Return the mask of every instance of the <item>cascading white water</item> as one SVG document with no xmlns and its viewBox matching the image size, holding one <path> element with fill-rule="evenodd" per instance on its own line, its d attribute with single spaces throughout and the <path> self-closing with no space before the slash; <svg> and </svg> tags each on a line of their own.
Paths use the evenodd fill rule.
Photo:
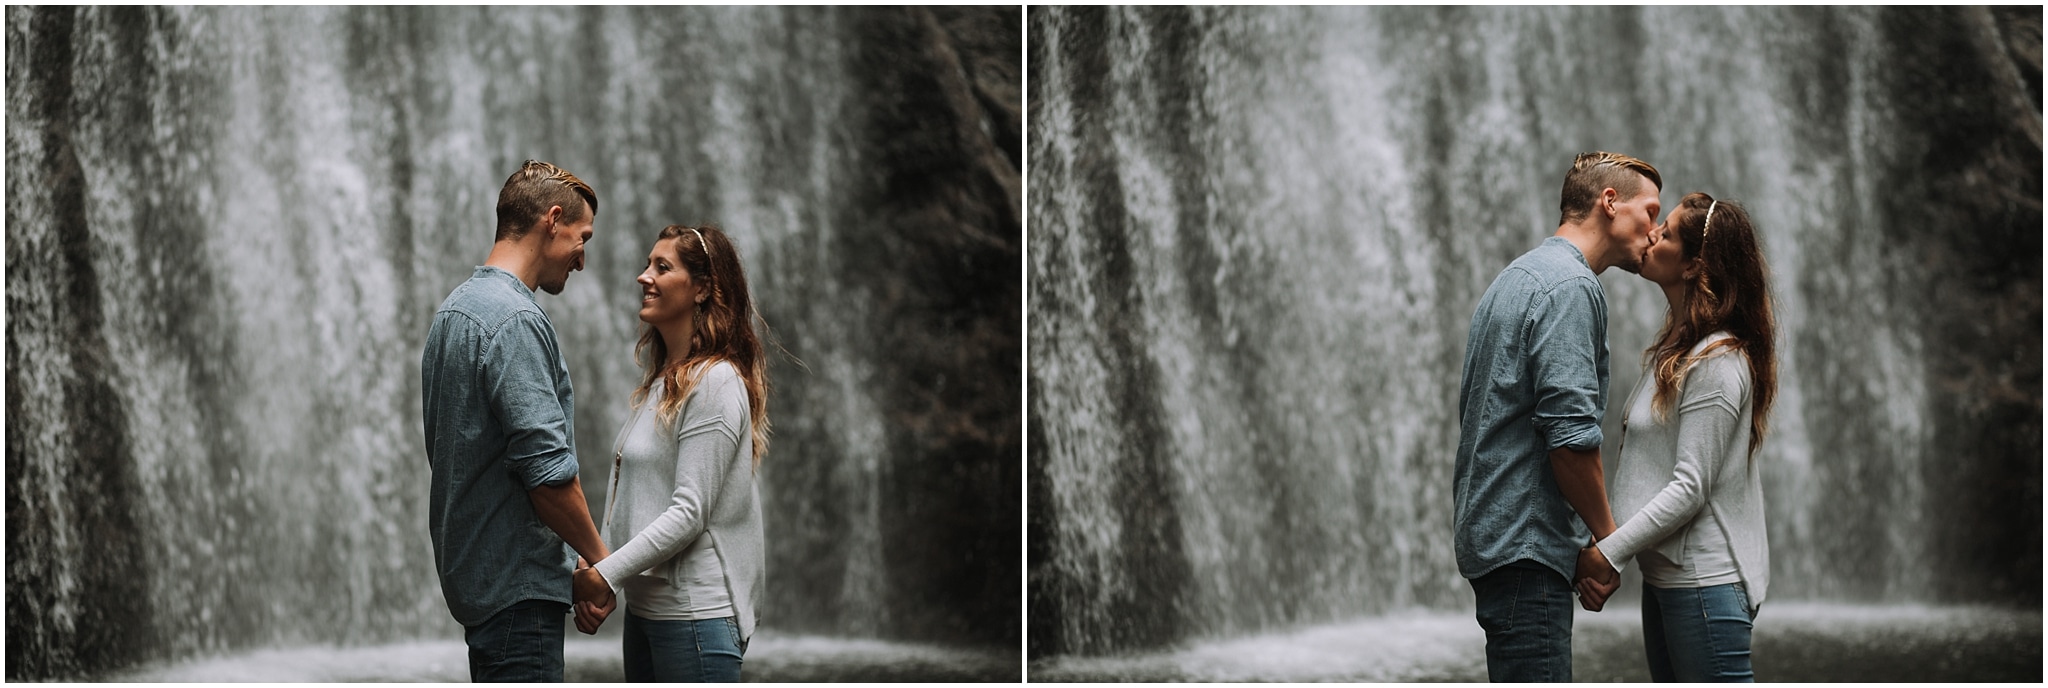
<svg viewBox="0 0 2048 688">
<path fill-rule="evenodd" d="M 1925 164 L 1935 113 L 1995 111 L 1975 141 L 2019 141 L 2014 157 L 2024 173 L 2030 124 L 2034 174 L 1992 183 L 2017 195 L 1990 230 L 2039 250 L 2039 57 L 2034 51 L 2032 101 L 1989 13 L 1941 13 L 1930 21 L 1874 9 L 1200 8 L 1032 9 L 1031 20 L 1030 379 L 1033 654 L 1093 654 L 1415 609 L 1469 609 L 1471 593 L 1452 560 L 1451 496 L 1462 351 L 1473 306 L 1496 272 L 1555 230 L 1561 179 L 1576 152 L 1607 149 L 1644 157 L 1662 170 L 1666 209 L 1691 190 L 1746 202 L 1767 245 L 1781 322 L 1780 399 L 1763 452 L 1777 600 L 1925 601 L 1958 597 L 1935 581 L 1950 574 L 1956 528 L 1989 528 L 2038 556 L 2039 427 L 2039 343 L 2026 321 L 2038 326 L 2039 263 L 2027 251 L 1963 247 L 1993 267 L 2019 315 L 1980 342 L 1945 338 L 1929 287 L 1957 277 L 1955 263 L 1926 260 L 1929 246 L 1951 252 L 1976 225 L 1948 218 L 1924 225 L 1896 216 L 1898 205 L 1955 202 L 1925 189 L 1964 175 Z M 1662 322 L 1665 300 L 1649 283 L 1614 269 L 1606 275 L 1615 409 L 1636 380 L 1639 356 Z M 2001 478 L 1952 478 L 1949 440 L 1996 422 L 1941 414 L 1968 388 L 2016 391 L 2014 434 L 1968 449 Z M 2038 598 L 2038 567 L 1975 572 L 1968 599 Z M 1985 77 L 1938 106 L 1903 99 L 1929 63 Z M 2003 383 L 1945 377 L 1955 359 L 2009 372 Z M 1952 510 L 2016 480 L 2015 502 L 1962 514 Z M 1944 38 L 1919 45 L 1905 28 L 1925 24 Z"/>
<path fill-rule="evenodd" d="M 953 432 L 902 429 L 965 424 L 987 401 L 922 407 L 978 388 L 931 389 L 927 375 L 974 377 L 981 357 L 1016 361 L 1014 269 L 950 286 L 950 300 L 907 301 L 899 274 L 943 281 L 965 265 L 1016 263 L 1015 165 L 1016 107 L 1016 16 L 999 11 L 662 8 L 8 8 L 7 13 L 8 677 L 79 677 L 137 662 L 249 648 L 459 636 L 432 573 L 419 407 L 418 354 L 433 309 L 489 252 L 498 188 L 524 158 L 548 159 L 593 184 L 601 201 L 586 266 L 559 296 L 540 296 L 560 335 L 576 387 L 582 476 L 600 514 L 610 447 L 640 373 L 633 359 L 639 273 L 654 234 L 669 223 L 718 222 L 736 239 L 763 314 L 790 355 L 773 356 L 775 444 L 762 469 L 771 546 L 764 626 L 824 635 L 991 643 L 1016 634 L 1015 579 L 1016 420 L 975 428 L 997 439 L 966 445 Z M 898 249 L 892 271 L 849 247 L 963 236 L 982 242 L 944 258 Z M 920 480 L 929 463 L 956 466 L 942 495 Z M 911 516 L 970 511 L 937 530 Z M 949 306 L 974 299 L 1009 300 L 1011 311 Z M 958 334 L 988 321 L 1000 325 L 972 342 Z M 961 329 L 926 328 L 912 317 L 947 319 Z M 1009 52 L 984 44 L 1007 25 Z"/>
</svg>

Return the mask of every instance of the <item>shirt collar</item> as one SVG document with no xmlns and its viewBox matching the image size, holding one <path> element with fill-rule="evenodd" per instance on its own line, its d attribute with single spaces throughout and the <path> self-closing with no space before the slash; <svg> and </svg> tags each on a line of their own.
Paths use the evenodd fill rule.
<svg viewBox="0 0 2048 688">
<path fill-rule="evenodd" d="M 497 279 L 507 282 L 515 288 L 517 292 L 523 295 L 530 300 L 537 301 L 534 294 L 519 278 L 508 271 L 494 266 L 485 265 L 476 267 L 473 273 L 473 278 L 484 278 Z"/>
<path fill-rule="evenodd" d="M 1547 246 L 1555 244 L 1560 245 L 1572 255 L 1577 258 L 1579 262 L 1590 270 L 1590 264 L 1580 250 L 1571 241 L 1559 236 L 1551 236 L 1544 241 L 1542 245 Z"/>
</svg>

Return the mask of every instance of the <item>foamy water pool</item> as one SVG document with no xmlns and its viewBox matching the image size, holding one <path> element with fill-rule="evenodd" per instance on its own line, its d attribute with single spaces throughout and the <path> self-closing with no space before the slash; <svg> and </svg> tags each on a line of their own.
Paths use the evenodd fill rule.
<svg viewBox="0 0 2048 688">
<path fill-rule="evenodd" d="M 930 682 L 988 681 L 1015 682 L 1021 679 L 1021 654 L 1015 650 L 959 648 L 910 643 L 779 634 L 762 631 L 750 642 L 743 674 L 748 682 Z M 91 679 L 115 682 L 468 682 L 465 644 L 459 640 L 426 640 L 364 647 L 321 646 L 271 649 L 150 666 Z M 572 682 L 614 682 L 624 680 L 619 642 L 615 635 L 574 636 L 565 643 L 565 680 Z"/>
<path fill-rule="evenodd" d="M 2039 610 L 1963 607 L 1768 604 L 1758 618 L 1753 644 L 1757 675 L 1762 681 L 2041 681 L 2042 617 Z M 1379 682 L 1486 681 L 1483 632 L 1469 615 L 1418 612 L 1239 638 L 1195 642 L 1167 651 L 1110 657 L 1055 657 L 1030 663 L 1032 681 L 1265 681 L 1288 682 L 1367 681 Z M 1577 681 L 1649 681 L 1642 654 L 1639 607 L 1612 607 L 1603 613 L 1577 612 L 1574 629 L 1574 674 Z"/>
</svg>

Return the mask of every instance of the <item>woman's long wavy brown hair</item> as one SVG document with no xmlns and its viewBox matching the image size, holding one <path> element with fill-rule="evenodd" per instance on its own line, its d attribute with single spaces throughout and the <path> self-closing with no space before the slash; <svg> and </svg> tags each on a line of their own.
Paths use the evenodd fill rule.
<svg viewBox="0 0 2048 688">
<path fill-rule="evenodd" d="M 768 449 L 770 425 L 767 413 L 768 378 L 766 357 L 754 324 L 757 316 L 739 256 L 728 236 L 715 226 L 670 225 L 661 230 L 655 241 L 675 241 L 680 263 L 706 297 L 695 318 L 688 355 L 683 360 L 667 365 L 668 345 L 657 328 L 645 325 L 634 355 L 647 373 L 630 399 L 635 407 L 644 402 L 655 380 L 663 380 L 666 392 L 659 405 L 656 416 L 665 424 L 673 424 L 691 391 L 709 368 L 720 361 L 730 362 L 738 371 L 748 394 L 754 465 L 758 466 Z"/>
<path fill-rule="evenodd" d="M 1683 265 L 1696 270 L 1681 304 L 1669 311 L 1661 332 L 1645 354 L 1656 383 L 1652 406 L 1659 418 L 1669 418 L 1681 382 L 1694 363 L 1724 348 L 1742 350 L 1748 357 L 1754 387 L 1749 450 L 1752 458 L 1765 436 L 1776 389 L 1775 324 L 1767 269 L 1750 216 L 1740 204 L 1696 192 L 1683 197 L 1667 222 L 1681 241 Z M 1689 355 L 1690 349 L 1706 336 L 1725 329 L 1733 336 L 1703 349 L 1698 355 Z M 1707 211 L 1711 205 L 1714 210 L 1709 228 Z"/>
</svg>

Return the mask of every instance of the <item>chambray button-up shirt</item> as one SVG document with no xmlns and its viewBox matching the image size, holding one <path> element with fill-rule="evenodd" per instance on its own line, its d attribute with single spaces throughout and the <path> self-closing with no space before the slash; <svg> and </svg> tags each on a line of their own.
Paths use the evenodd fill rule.
<svg viewBox="0 0 2048 688">
<path fill-rule="evenodd" d="M 1555 448 L 1597 449 L 1602 443 L 1601 422 L 1608 385 L 1607 308 L 1603 289 L 1578 248 L 1563 238 L 1553 236 L 1503 269 L 1482 297 L 1471 321 L 1460 401 L 1461 432 L 1455 471 L 1455 555 L 1462 575 L 1471 580 L 1516 560 L 1529 559 L 1548 566 L 1570 580 L 1579 548 L 1591 541 L 1589 529 L 1561 495 L 1547 455 Z"/>
<path fill-rule="evenodd" d="M 484 265 L 447 297 L 434 316 L 421 362 L 424 432 L 431 469 L 430 529 L 443 593 L 454 619 L 466 626 L 476 626 L 514 603 L 531 599 L 570 602 L 574 554 L 559 536 L 538 520 L 526 491 L 542 485 L 560 485 L 576 477 L 571 381 L 551 323 L 538 306 L 531 291 L 514 274 Z"/>
</svg>

